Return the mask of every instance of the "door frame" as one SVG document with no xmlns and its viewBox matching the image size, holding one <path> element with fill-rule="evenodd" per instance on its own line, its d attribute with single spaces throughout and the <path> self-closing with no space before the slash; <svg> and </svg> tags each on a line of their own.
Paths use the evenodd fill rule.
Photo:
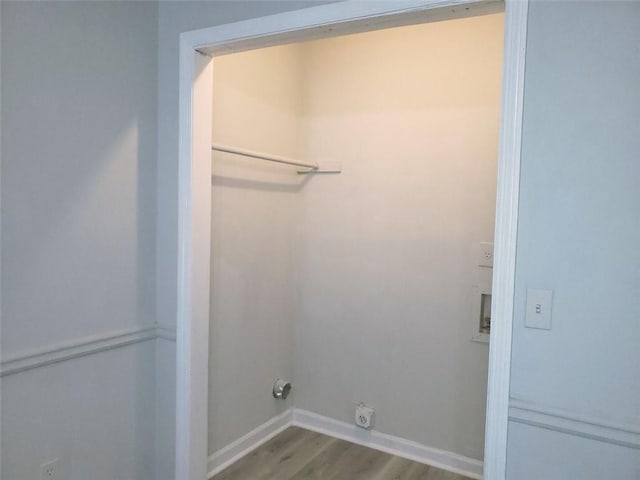
<svg viewBox="0 0 640 480">
<path fill-rule="evenodd" d="M 208 370 L 211 206 L 210 202 L 213 56 L 257 48 L 406 25 L 473 16 L 505 11 L 502 95 L 494 250 L 492 325 L 489 360 L 484 465 L 484 478 L 488 480 L 504 480 L 506 475 L 506 459 L 518 209 L 523 98 L 528 0 L 414 0 L 390 2 L 366 2 L 349 0 L 320 6 L 182 33 L 180 37 L 179 90 L 179 189 L 176 360 L 176 480 L 205 480 L 207 475 L 208 407 Z"/>
</svg>

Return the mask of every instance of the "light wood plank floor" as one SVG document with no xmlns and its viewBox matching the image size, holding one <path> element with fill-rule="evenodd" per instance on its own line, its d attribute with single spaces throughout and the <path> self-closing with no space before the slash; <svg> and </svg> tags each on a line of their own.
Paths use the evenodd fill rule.
<svg viewBox="0 0 640 480">
<path fill-rule="evenodd" d="M 215 476 L 212 480 L 468 480 L 466 477 L 381 452 L 345 441 L 296 427 L 290 427 L 274 438 Z"/>
</svg>

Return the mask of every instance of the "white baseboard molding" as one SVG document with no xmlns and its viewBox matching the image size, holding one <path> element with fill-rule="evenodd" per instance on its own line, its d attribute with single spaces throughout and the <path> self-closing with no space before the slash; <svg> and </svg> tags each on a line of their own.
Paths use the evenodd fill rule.
<svg viewBox="0 0 640 480">
<path fill-rule="evenodd" d="M 145 327 L 121 331 L 112 332 L 96 336 L 88 337 L 71 342 L 57 345 L 42 350 L 21 353 L 0 362 L 0 377 L 19 373 L 57 363 L 122 347 L 154 339 L 161 336 L 160 328 L 155 326 Z"/>
<path fill-rule="evenodd" d="M 509 420 L 515 422 L 590 439 L 640 450 L 640 425 L 627 424 L 623 425 L 590 416 L 583 416 L 513 398 L 510 401 Z"/>
<path fill-rule="evenodd" d="M 299 409 L 294 409 L 293 416 L 293 425 L 335 437 L 407 459 L 430 465 L 475 479 L 482 479 L 483 462 L 451 452 L 428 447 L 418 443 L 398 437 L 382 433 L 374 430 L 368 431 L 351 424 L 320 415 L 316 413 Z"/>
<path fill-rule="evenodd" d="M 207 478 L 211 478 L 280 433 L 292 425 L 293 409 L 289 409 L 281 414 L 271 419 L 232 443 L 213 453 L 208 459 Z"/>
</svg>

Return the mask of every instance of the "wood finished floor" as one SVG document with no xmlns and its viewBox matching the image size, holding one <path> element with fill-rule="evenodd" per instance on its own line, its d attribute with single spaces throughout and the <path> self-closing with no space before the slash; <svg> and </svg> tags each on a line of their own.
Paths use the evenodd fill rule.
<svg viewBox="0 0 640 480">
<path fill-rule="evenodd" d="M 466 477 L 381 452 L 345 441 L 296 427 L 290 427 L 283 432 L 215 476 L 211 480 L 470 480 Z"/>
</svg>

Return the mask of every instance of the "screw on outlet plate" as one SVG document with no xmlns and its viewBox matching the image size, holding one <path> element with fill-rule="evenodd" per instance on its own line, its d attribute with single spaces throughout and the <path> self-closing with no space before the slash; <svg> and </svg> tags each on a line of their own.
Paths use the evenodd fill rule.
<svg viewBox="0 0 640 480">
<path fill-rule="evenodd" d="M 57 476 L 56 475 L 58 463 L 58 458 L 52 460 L 41 465 L 41 480 L 56 480 Z"/>
</svg>

